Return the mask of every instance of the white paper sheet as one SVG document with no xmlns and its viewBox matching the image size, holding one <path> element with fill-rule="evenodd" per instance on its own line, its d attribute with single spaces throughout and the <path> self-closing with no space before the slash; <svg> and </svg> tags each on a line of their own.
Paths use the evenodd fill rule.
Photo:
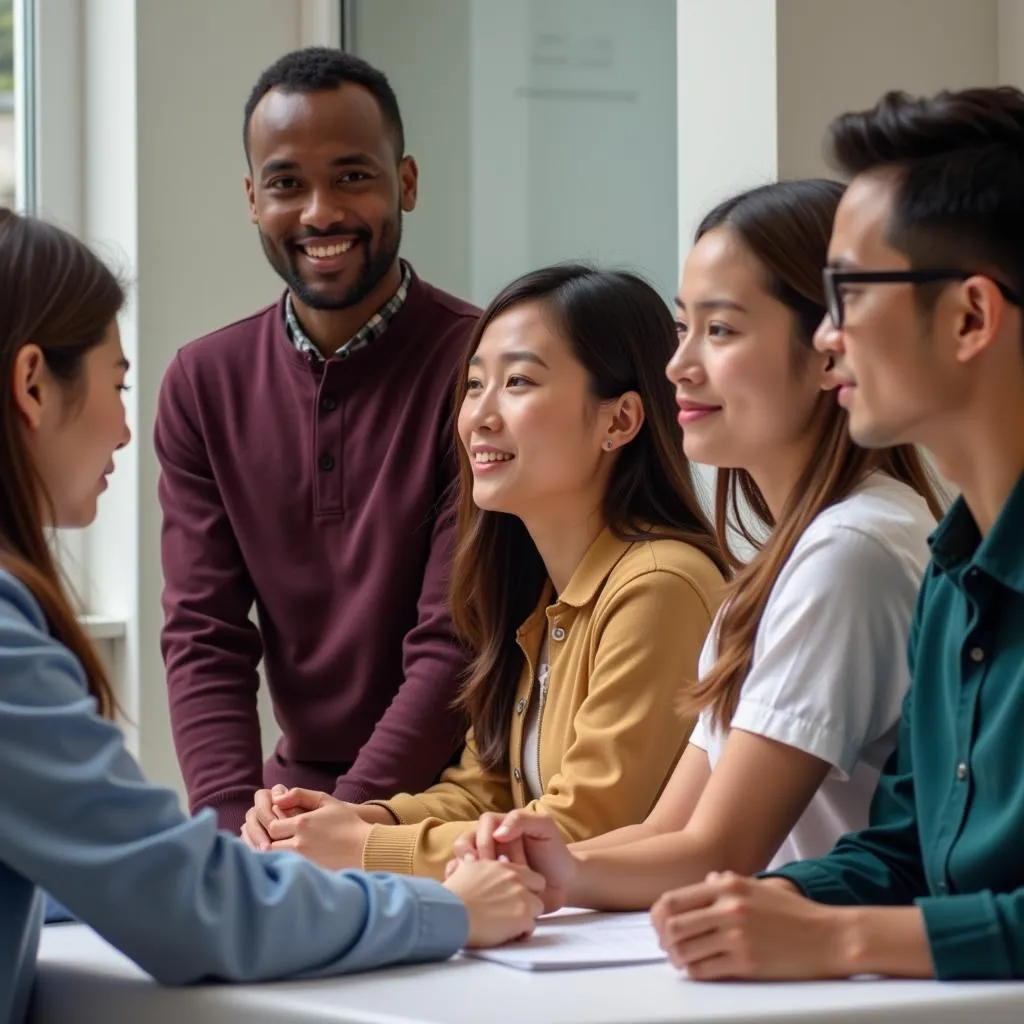
<svg viewBox="0 0 1024 1024">
<path fill-rule="evenodd" d="M 666 954 L 661 950 L 648 913 L 603 914 L 585 910 L 567 909 L 541 919 L 533 936 L 523 941 L 492 949 L 464 951 L 464 955 L 479 958 L 521 970 L 534 971 L 564 970 L 655 963 L 666 959 Z"/>
</svg>

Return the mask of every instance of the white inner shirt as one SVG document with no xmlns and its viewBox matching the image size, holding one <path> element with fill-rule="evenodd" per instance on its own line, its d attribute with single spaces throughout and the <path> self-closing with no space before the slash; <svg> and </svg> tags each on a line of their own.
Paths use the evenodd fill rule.
<svg viewBox="0 0 1024 1024">
<path fill-rule="evenodd" d="M 539 655 L 534 687 L 531 693 L 524 726 L 522 752 L 523 775 L 527 794 L 531 799 L 538 799 L 543 795 L 544 789 L 540 773 L 540 725 L 543 706 L 546 699 L 549 672 L 547 631 L 545 632 Z"/>
<path fill-rule="evenodd" d="M 918 589 L 930 556 L 926 539 L 936 524 L 923 499 L 907 485 L 876 472 L 846 499 L 819 513 L 799 540 L 772 589 L 756 634 L 751 670 L 743 684 L 732 726 L 800 749 L 829 763 L 833 767 L 768 867 L 825 855 L 842 834 L 866 827 L 870 802 L 883 764 L 895 746 L 901 707 L 909 682 L 906 647 Z M 703 711 L 689 741 L 706 751 L 713 771 L 728 737 Z M 698 670 L 703 678 L 717 658 L 717 619 L 702 650 Z"/>
</svg>

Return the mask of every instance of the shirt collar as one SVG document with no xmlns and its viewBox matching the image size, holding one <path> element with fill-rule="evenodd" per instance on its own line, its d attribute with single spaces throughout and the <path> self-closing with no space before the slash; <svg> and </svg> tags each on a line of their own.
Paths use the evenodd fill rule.
<svg viewBox="0 0 1024 1024">
<path fill-rule="evenodd" d="M 381 337 L 394 317 L 402 307 L 407 299 L 412 277 L 411 267 L 403 259 L 400 263 L 402 270 L 402 277 L 398 288 L 392 297 L 347 341 L 334 352 L 333 358 L 345 359 Z M 285 295 L 284 312 L 286 331 L 297 351 L 323 361 L 322 354 L 303 329 L 296 316 L 290 292 Z"/>
<path fill-rule="evenodd" d="M 581 608 L 592 602 L 614 567 L 630 547 L 634 541 L 619 539 L 609 528 L 605 528 L 591 544 L 559 599 L 563 603 L 577 608 Z"/>
<path fill-rule="evenodd" d="M 976 522 L 963 497 L 958 497 L 930 538 L 933 559 L 940 570 L 955 579 L 970 563 L 1010 589 L 1024 595 L 1024 477 L 1023 474 L 1014 487 L 988 535 L 982 538 Z"/>
</svg>

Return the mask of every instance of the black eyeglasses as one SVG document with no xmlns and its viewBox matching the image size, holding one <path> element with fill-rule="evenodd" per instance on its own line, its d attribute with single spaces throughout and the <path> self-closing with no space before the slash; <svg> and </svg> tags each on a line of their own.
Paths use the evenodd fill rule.
<svg viewBox="0 0 1024 1024">
<path fill-rule="evenodd" d="M 827 266 L 823 271 L 823 279 L 827 311 L 834 326 L 839 329 L 843 326 L 844 316 L 843 286 L 849 284 L 869 284 L 904 283 L 919 284 L 958 280 L 962 281 L 975 276 L 986 276 L 996 286 L 1007 301 L 1024 309 L 1024 298 L 1018 292 L 1001 282 L 985 275 L 958 269 L 932 269 L 879 271 L 863 270 L 848 270 Z"/>
</svg>

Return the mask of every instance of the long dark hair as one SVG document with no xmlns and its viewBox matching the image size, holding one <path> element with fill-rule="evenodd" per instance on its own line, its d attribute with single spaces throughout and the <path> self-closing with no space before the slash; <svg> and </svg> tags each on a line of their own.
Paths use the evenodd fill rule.
<svg viewBox="0 0 1024 1024">
<path fill-rule="evenodd" d="M 871 451 L 857 446 L 849 436 L 846 414 L 832 392 L 821 392 L 810 429 L 817 434 L 817 444 L 777 523 L 751 475 L 743 469 L 719 469 L 716 487 L 716 526 L 720 543 L 737 572 L 728 589 L 725 606 L 719 620 L 717 659 L 711 670 L 682 696 L 680 712 L 691 716 L 709 707 L 717 725 L 727 729 L 736 708 L 743 682 L 750 670 L 756 633 L 772 589 L 783 566 L 812 520 L 824 509 L 846 498 L 872 471 L 882 471 L 917 490 L 937 517 L 943 510 L 932 479 L 916 449 L 909 445 Z M 732 197 L 714 208 L 698 227 L 695 242 L 712 230 L 727 225 L 760 263 L 768 292 L 793 312 L 794 358 L 799 366 L 811 355 L 813 334 L 826 313 L 822 280 L 833 219 L 845 186 L 833 181 L 814 179 L 768 184 Z M 758 552 L 745 566 L 730 547 L 728 533 L 731 526 Z M 744 503 L 755 522 L 753 529 L 742 511 Z M 762 543 L 762 528 L 771 529 L 770 537 Z"/>
<path fill-rule="evenodd" d="M 0 566 L 21 580 L 40 604 L 52 634 L 80 660 L 101 714 L 110 716 L 116 708 L 111 686 L 98 654 L 79 624 L 47 541 L 46 525 L 53 522 L 52 508 L 25 441 L 11 386 L 16 356 L 28 344 L 39 346 L 51 374 L 62 383 L 70 402 L 81 396 L 83 356 L 102 341 L 124 302 L 124 292 L 114 275 L 83 243 L 54 226 L 0 207 L 0 455 Z"/>
<path fill-rule="evenodd" d="M 593 395 L 602 402 L 636 390 L 644 405 L 645 419 L 637 436 L 618 453 L 603 502 L 604 521 L 622 540 L 671 535 L 701 549 L 723 572 L 726 566 L 713 529 L 698 503 L 688 461 L 680 448 L 672 390 L 665 385 L 664 368 L 676 345 L 672 315 L 652 287 L 633 274 L 572 264 L 545 268 L 525 275 L 504 288 L 479 319 L 466 352 L 456 394 L 456 411 L 464 400 L 469 362 L 488 326 L 506 311 L 525 303 L 541 303 L 589 375 Z M 460 448 L 458 511 L 459 539 L 451 589 L 451 607 L 456 628 L 474 653 L 460 701 L 469 714 L 477 752 L 489 770 L 507 769 L 509 723 L 523 659 L 515 638 L 516 630 L 535 608 L 547 578 L 545 566 L 522 521 L 515 516 L 478 509 L 472 501 L 472 473 L 467 454 Z"/>
</svg>

